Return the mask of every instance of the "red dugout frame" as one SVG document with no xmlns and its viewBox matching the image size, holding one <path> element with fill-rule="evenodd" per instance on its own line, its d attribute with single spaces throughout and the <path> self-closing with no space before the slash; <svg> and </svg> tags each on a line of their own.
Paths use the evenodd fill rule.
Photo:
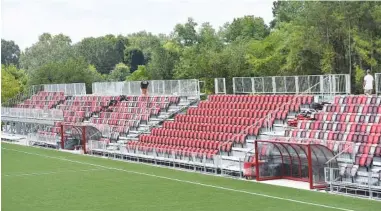
<svg viewBox="0 0 381 211">
<path fill-rule="evenodd" d="M 286 142 L 271 140 L 255 140 L 255 160 L 254 158 L 256 180 L 261 181 L 279 179 L 288 179 L 290 180 L 308 182 L 310 185 L 310 189 L 321 189 L 326 187 L 324 175 L 324 171 L 325 163 L 330 160 L 331 165 L 337 165 L 337 162 L 332 151 L 325 146 L 319 144 L 309 143 L 308 142 L 304 143 Z"/>
</svg>

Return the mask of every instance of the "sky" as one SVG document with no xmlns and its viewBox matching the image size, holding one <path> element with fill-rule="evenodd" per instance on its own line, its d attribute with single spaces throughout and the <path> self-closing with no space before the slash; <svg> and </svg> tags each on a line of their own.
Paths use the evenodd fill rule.
<svg viewBox="0 0 381 211">
<path fill-rule="evenodd" d="M 123 35 L 144 30 L 156 34 L 162 33 L 169 34 L 177 23 L 185 23 L 188 17 L 192 17 L 200 25 L 204 22 L 209 22 L 217 29 L 225 23 L 231 21 L 236 17 L 241 17 L 245 15 L 255 15 L 263 18 L 267 24 L 272 20 L 272 0 L 131 0 L 20 0 L 1 0 L 1 9 L 2 31 L 1 38 L 8 40 L 14 40 L 22 50 L 30 46 L 38 40 L 38 36 L 45 32 L 56 34 L 62 33 L 71 37 L 74 43 L 79 41 L 85 37 L 96 37 L 108 34 Z"/>
</svg>

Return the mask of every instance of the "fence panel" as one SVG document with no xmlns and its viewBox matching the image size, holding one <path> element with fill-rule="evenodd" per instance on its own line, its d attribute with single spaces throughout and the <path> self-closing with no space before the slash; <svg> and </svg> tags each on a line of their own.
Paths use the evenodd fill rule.
<svg viewBox="0 0 381 211">
<path fill-rule="evenodd" d="M 17 118 L 24 119 L 41 119 L 46 120 L 63 121 L 64 117 L 63 116 L 63 111 L 58 109 L 51 109 L 47 110 L 41 109 L 36 109 L 18 108 L 14 108 L 2 107 L 1 110 L 1 117 Z"/>
<path fill-rule="evenodd" d="M 199 84 L 198 80 L 194 79 L 190 79 L 188 80 L 155 80 L 149 81 L 148 91 L 149 95 L 167 95 L 190 96 L 199 96 L 200 93 L 199 88 Z M 141 95 L 141 91 L 140 86 L 141 81 L 127 81 L 125 82 L 96 82 L 92 84 L 93 92 L 94 95 Z"/>
<path fill-rule="evenodd" d="M 377 95 L 380 95 L 381 93 L 381 73 L 376 73 L 375 76 L 375 91 Z"/>
<path fill-rule="evenodd" d="M 235 94 L 249 94 L 253 93 L 264 94 L 295 94 L 302 93 L 321 94 L 325 93 L 344 94 L 350 94 L 350 79 L 349 75 L 343 74 L 338 74 L 336 75 L 316 75 L 294 76 L 281 76 L 259 77 L 237 77 L 233 78 L 233 90 Z"/>
<path fill-rule="evenodd" d="M 74 83 L 70 84 L 44 84 L 44 91 L 51 92 L 64 92 L 66 96 L 67 95 L 86 95 L 86 88 L 84 83 Z"/>
<path fill-rule="evenodd" d="M 41 91 L 44 91 L 44 89 L 43 85 L 33 85 L 31 86 L 22 92 L 13 97 L 5 102 L 1 102 L 3 106 L 12 107 L 17 105 L 30 98 L 34 95 Z"/>
<path fill-rule="evenodd" d="M 226 82 L 225 78 L 215 78 L 214 81 L 215 94 L 226 94 Z"/>
</svg>

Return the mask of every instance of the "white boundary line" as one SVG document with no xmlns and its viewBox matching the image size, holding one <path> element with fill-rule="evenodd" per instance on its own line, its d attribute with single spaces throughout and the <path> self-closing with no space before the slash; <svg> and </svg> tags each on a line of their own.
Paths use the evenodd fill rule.
<svg viewBox="0 0 381 211">
<path fill-rule="evenodd" d="M 4 174 L 1 176 L 10 177 L 15 177 L 32 176 L 49 175 L 53 174 L 68 173 L 86 172 L 93 171 L 99 171 L 104 170 L 106 169 L 96 168 L 95 169 L 79 170 L 72 170 L 60 171 L 42 172 L 29 173 L 21 174 Z"/>
<path fill-rule="evenodd" d="M 112 170 L 124 172 L 152 177 L 184 183 L 190 184 L 217 189 L 241 193 L 258 196 L 285 201 L 302 204 L 318 207 L 331 209 L 335 210 L 350 211 L 356 211 L 354 210 L 337 207 L 321 204 L 308 202 L 297 200 L 269 195 L 241 190 L 219 186 L 212 185 L 196 182 L 186 180 L 182 180 L 174 178 L 145 173 L 127 170 L 119 168 L 109 167 L 101 165 L 85 162 L 78 161 L 65 158 L 45 155 L 18 150 L 3 148 L 2 149 L 26 154 L 38 156 L 47 158 L 60 160 L 79 164 L 86 165 Z"/>
</svg>

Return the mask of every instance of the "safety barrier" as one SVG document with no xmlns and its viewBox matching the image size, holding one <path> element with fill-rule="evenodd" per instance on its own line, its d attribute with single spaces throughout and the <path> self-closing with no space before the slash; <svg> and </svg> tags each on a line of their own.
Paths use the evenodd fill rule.
<svg viewBox="0 0 381 211">
<path fill-rule="evenodd" d="M 299 93 L 308 94 L 350 94 L 350 78 L 349 74 L 333 74 L 329 75 L 316 75 L 294 76 L 280 76 L 258 77 L 237 77 L 233 78 L 233 93 L 236 94 L 271 94 L 301 94 Z M 320 86 L 313 86 L 317 84 Z"/>
<path fill-rule="evenodd" d="M 200 96 L 199 81 L 195 79 L 190 79 L 188 80 L 155 80 L 149 81 L 148 92 L 150 96 L 159 95 L 166 95 L 189 96 Z M 141 95 L 141 89 L 140 87 L 141 81 L 126 81 L 124 82 L 96 82 L 92 84 L 93 95 Z"/>
</svg>

